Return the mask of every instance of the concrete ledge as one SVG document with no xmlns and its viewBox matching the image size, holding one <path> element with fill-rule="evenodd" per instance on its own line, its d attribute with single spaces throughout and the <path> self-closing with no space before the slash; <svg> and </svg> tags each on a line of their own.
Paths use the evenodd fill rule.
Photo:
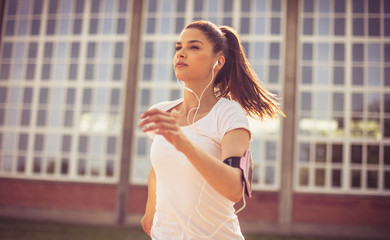
<svg viewBox="0 0 390 240">
<path fill-rule="evenodd" d="M 19 218 L 20 219 L 34 220 L 53 221 L 58 222 L 81 223 L 86 224 L 109 225 L 116 225 L 116 221 L 117 217 L 113 212 L 92 212 L 86 211 L 66 210 L 62 210 L 42 208 L 13 207 L 5 206 L 0 206 L 0 216 L 3 217 Z"/>
</svg>

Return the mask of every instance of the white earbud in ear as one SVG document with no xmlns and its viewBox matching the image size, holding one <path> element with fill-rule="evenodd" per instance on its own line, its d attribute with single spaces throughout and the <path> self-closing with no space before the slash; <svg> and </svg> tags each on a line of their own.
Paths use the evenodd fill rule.
<svg viewBox="0 0 390 240">
<path fill-rule="evenodd" d="M 213 71 L 214 69 L 219 63 L 219 61 L 217 60 L 214 65 L 213 67 Z"/>
</svg>

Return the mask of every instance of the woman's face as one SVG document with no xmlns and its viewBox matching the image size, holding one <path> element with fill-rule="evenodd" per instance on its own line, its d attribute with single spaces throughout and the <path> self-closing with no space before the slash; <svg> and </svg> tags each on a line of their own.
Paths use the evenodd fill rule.
<svg viewBox="0 0 390 240">
<path fill-rule="evenodd" d="M 191 29 L 186 29 L 182 32 L 178 41 L 176 44 L 176 53 L 174 57 L 174 69 L 177 79 L 188 82 L 192 80 L 210 80 L 211 75 L 211 71 L 217 59 L 213 53 L 213 47 L 211 43 L 207 38 L 202 31 L 194 28 L 189 28 Z"/>
</svg>

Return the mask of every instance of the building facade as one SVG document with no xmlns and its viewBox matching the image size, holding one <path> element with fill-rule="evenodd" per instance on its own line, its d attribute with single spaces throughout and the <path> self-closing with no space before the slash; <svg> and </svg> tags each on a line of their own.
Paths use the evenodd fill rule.
<svg viewBox="0 0 390 240">
<path fill-rule="evenodd" d="M 249 60 L 265 87 L 280 97 L 282 108 L 288 117 L 275 121 L 258 122 L 250 119 L 253 136 L 251 144 L 255 167 L 254 178 L 254 196 L 239 215 L 244 231 L 291 234 L 317 234 L 343 236 L 380 237 L 390 236 L 390 77 L 390 1 L 381 0 L 124 0 L 7 0 L 2 2 L 0 64 L 0 215 L 4 216 L 114 224 L 137 224 L 144 210 L 147 193 L 147 176 L 150 170 L 149 149 L 151 141 L 137 127 L 140 113 L 156 102 L 180 98 L 183 94 L 173 72 L 172 63 L 175 42 L 184 26 L 195 19 L 206 19 L 220 25 L 230 25 L 238 31 Z"/>
</svg>

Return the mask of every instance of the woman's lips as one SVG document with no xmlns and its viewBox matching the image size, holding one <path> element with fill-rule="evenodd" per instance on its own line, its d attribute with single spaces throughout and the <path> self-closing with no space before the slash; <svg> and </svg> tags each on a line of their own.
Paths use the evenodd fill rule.
<svg viewBox="0 0 390 240">
<path fill-rule="evenodd" d="M 189 66 L 183 62 L 179 62 L 174 65 L 177 67 L 182 67 Z"/>
</svg>

